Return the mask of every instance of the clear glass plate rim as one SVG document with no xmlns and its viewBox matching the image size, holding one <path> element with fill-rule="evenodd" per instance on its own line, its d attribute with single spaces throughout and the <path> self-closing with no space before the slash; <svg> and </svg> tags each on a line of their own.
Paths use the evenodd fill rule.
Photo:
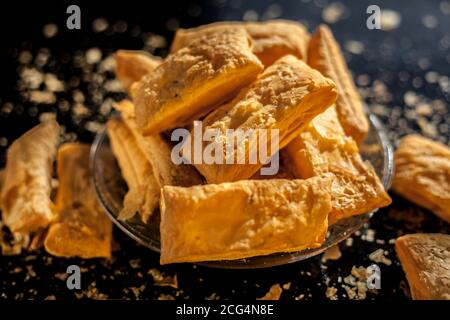
<svg viewBox="0 0 450 320">
<path fill-rule="evenodd" d="M 340 243 L 362 227 L 376 210 L 363 215 L 347 218 L 350 219 L 357 219 L 361 220 L 330 244 L 318 248 L 289 253 L 276 253 L 271 255 L 254 257 L 246 259 L 202 262 L 197 264 L 209 267 L 231 269 L 248 269 L 263 268 L 293 263 L 310 258 L 323 252 L 333 245 Z M 107 201 L 103 198 L 96 180 L 97 160 L 97 153 L 106 136 L 106 130 L 97 134 L 91 147 L 90 156 L 90 166 L 92 182 L 95 188 L 97 198 L 104 210 L 113 222 L 117 226 L 126 234 L 140 244 L 158 253 L 160 252 L 159 243 L 151 239 L 147 239 L 151 242 L 147 243 L 132 231 L 133 228 L 126 222 L 121 221 L 117 219 L 114 213 L 114 209 L 109 206 Z M 368 117 L 371 124 L 376 130 L 376 138 L 382 150 L 384 160 L 381 179 L 383 185 L 387 191 L 391 184 L 394 169 L 393 160 L 393 148 L 388 138 L 384 127 L 381 121 L 373 114 L 369 114 Z M 262 259 L 267 261 L 255 264 L 249 262 L 253 259 Z"/>
</svg>

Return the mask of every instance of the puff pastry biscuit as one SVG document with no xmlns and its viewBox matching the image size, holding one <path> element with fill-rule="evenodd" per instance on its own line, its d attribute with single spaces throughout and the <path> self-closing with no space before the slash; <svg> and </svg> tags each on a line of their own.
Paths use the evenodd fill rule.
<svg viewBox="0 0 450 320">
<path fill-rule="evenodd" d="M 198 119 L 215 108 L 217 104 L 229 98 L 240 88 L 253 81 L 264 67 L 251 50 L 251 41 L 246 31 L 241 28 L 212 33 L 195 40 L 188 46 L 171 55 L 152 72 L 133 85 L 131 91 L 136 110 L 136 120 L 144 135 L 155 134 L 165 130 L 188 124 L 193 120 Z"/>
<path fill-rule="evenodd" d="M 409 135 L 401 140 L 400 144 L 395 153 L 395 174 L 392 186 L 392 189 L 398 194 L 412 202 L 430 210 L 442 219 L 450 223 L 450 148 L 442 144 L 417 135 Z"/>
<path fill-rule="evenodd" d="M 87 258 L 104 257 L 109 258 L 111 255 L 112 223 L 100 207 L 95 196 L 95 191 L 91 183 L 89 173 L 89 161 L 90 145 L 74 143 L 68 143 L 61 146 L 58 152 L 57 162 L 59 182 L 59 189 L 56 198 L 56 205 L 57 219 L 50 227 L 44 241 L 45 250 L 56 256 L 65 257 L 76 257 Z"/>
<path fill-rule="evenodd" d="M 121 119 L 109 119 L 107 123 L 107 132 L 110 139 L 112 149 L 129 189 L 125 197 L 123 207 L 118 218 L 125 220 L 131 218 L 138 212 L 144 222 L 147 222 L 154 210 L 158 207 L 160 188 L 158 183 L 154 175 L 151 165 L 138 145 L 132 133 Z"/>
<path fill-rule="evenodd" d="M 359 153 L 357 144 L 351 137 L 347 137 L 339 122 L 334 105 L 312 120 L 308 128 L 292 141 L 283 151 L 287 163 L 298 178 L 308 178 L 328 173 L 332 173 L 334 177 L 332 186 L 332 209 L 329 217 L 330 223 L 346 217 L 369 212 L 375 209 L 389 205 L 391 200 L 384 188 L 370 163 L 363 161 Z"/>
<path fill-rule="evenodd" d="M 202 185 L 187 188 L 166 186 L 162 189 L 161 210 L 161 264 L 204 261 L 237 259 L 280 252 L 291 252 L 320 246 L 325 238 L 327 230 L 327 217 L 331 208 L 330 191 L 331 180 L 327 177 L 316 177 L 308 180 L 246 180 L 230 183 Z"/>
<path fill-rule="evenodd" d="M 147 52 L 143 51 L 123 50 L 119 50 L 115 53 L 116 67 L 116 76 L 121 82 L 125 90 L 129 91 L 132 84 L 140 80 L 144 76 L 149 73 L 153 71 L 162 61 L 159 57 L 156 57 Z"/>
<path fill-rule="evenodd" d="M 350 136 L 359 144 L 363 141 L 367 134 L 369 129 L 369 124 L 364 109 L 362 100 L 358 92 L 339 46 L 330 29 L 325 24 L 318 27 L 315 33 L 311 38 L 308 51 L 308 64 L 313 68 L 319 71 L 325 76 L 333 80 L 336 84 L 338 95 L 336 102 L 336 108 L 340 122 L 346 134 Z"/>
<path fill-rule="evenodd" d="M 120 112 L 124 123 L 132 133 L 138 146 L 152 166 L 153 172 L 157 182 L 160 187 L 165 185 L 184 186 L 190 186 L 204 183 L 203 179 L 193 166 L 186 164 L 175 165 L 171 158 L 172 146 L 160 134 L 145 136 L 142 135 L 137 125 L 134 113 L 134 106 L 130 101 L 124 100 L 114 106 Z"/>
<path fill-rule="evenodd" d="M 253 52 L 261 61 L 267 67 L 283 56 L 289 54 L 293 55 L 302 60 L 306 60 L 308 42 L 310 35 L 305 27 L 298 22 L 285 20 L 270 20 L 263 22 L 222 22 L 214 23 L 190 29 L 178 29 L 175 35 L 171 48 L 171 52 L 175 52 L 184 47 L 199 37 L 206 35 L 212 32 L 242 27 L 246 29 L 253 41 Z"/>
<path fill-rule="evenodd" d="M 52 207 L 53 205 L 50 198 L 53 162 L 55 157 L 60 133 L 59 127 L 55 120 L 40 124 L 17 139 L 9 148 L 7 152 L 7 160 L 5 172 L 5 179 L 1 197 L 3 222 L 7 225 L 12 232 L 25 233 L 33 232 L 46 227 L 55 217 Z"/>
<path fill-rule="evenodd" d="M 400 237 L 396 240 L 395 247 L 397 254 L 408 281 L 413 299 L 418 300 L 450 300 L 450 236 L 443 234 L 422 234 L 408 234 Z"/>
<path fill-rule="evenodd" d="M 258 80 L 240 93 L 235 99 L 219 108 L 207 116 L 203 122 L 203 130 L 215 129 L 220 131 L 221 136 L 210 142 L 204 142 L 204 149 L 219 144 L 218 149 L 224 150 L 223 158 L 227 159 L 225 143 L 229 140 L 226 133 L 227 129 L 234 129 L 233 136 L 239 133 L 238 129 L 244 131 L 255 129 L 264 129 L 267 133 L 267 145 L 269 149 L 271 145 L 271 130 L 278 129 L 279 143 L 279 149 L 283 148 L 303 130 L 310 120 L 330 106 L 336 100 L 336 93 L 334 83 L 293 56 L 288 55 L 280 59 L 265 70 Z M 224 162 L 225 164 L 208 164 L 202 163 L 194 165 L 206 179 L 210 183 L 216 183 L 240 180 L 250 178 L 261 166 L 260 160 L 255 164 L 251 164 L 249 160 L 249 150 L 254 150 L 258 148 L 254 139 L 250 139 L 245 143 L 234 146 L 234 153 L 228 156 L 236 158 L 239 153 L 238 148 L 243 148 L 245 155 L 245 164 L 239 164 L 237 160 Z M 269 155 L 273 154 L 279 150 L 269 150 Z"/>
</svg>

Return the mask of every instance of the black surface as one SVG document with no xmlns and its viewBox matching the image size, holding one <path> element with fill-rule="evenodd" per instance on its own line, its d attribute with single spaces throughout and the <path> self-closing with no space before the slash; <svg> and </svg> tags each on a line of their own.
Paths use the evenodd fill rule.
<svg viewBox="0 0 450 320">
<path fill-rule="evenodd" d="M 408 292 L 405 278 L 395 254 L 391 240 L 402 234 L 417 232 L 438 232 L 449 233 L 449 226 L 427 211 L 419 208 L 393 195 L 394 204 L 376 214 L 367 229 L 360 232 L 364 235 L 369 228 L 375 231 L 375 239 L 384 240 L 384 244 L 366 241 L 355 235 L 352 247 L 341 243 L 342 258 L 324 263 L 317 257 L 287 266 L 257 270 L 217 270 L 185 264 L 160 267 L 157 254 L 137 245 L 118 230 L 114 229 L 114 237 L 121 249 L 114 252 L 112 261 L 67 259 L 52 258 L 42 250 L 11 257 L 0 256 L 0 299 L 26 298 L 43 299 L 50 296 L 59 299 L 71 299 L 79 297 L 103 297 L 97 293 L 106 294 L 108 298 L 155 299 L 168 295 L 182 299 L 195 298 L 253 298 L 263 296 L 273 284 L 291 283 L 290 289 L 284 291 L 281 299 L 325 299 L 326 284 L 337 287 L 339 299 L 345 299 L 345 290 L 336 282 L 350 274 L 352 266 L 370 266 L 368 254 L 382 247 L 390 253 L 386 256 L 393 261 L 391 267 L 380 263 L 382 280 L 381 289 L 376 293 L 368 293 L 367 299 L 396 300 L 408 299 Z M 38 106 L 22 98 L 16 86 L 18 79 L 18 53 L 28 49 L 34 56 L 43 48 L 51 49 L 51 60 L 41 69 L 67 81 L 84 73 L 82 69 L 73 69 L 73 55 L 79 50 L 84 51 L 92 47 L 99 47 L 105 56 L 120 48 L 141 49 L 144 45 L 141 32 L 133 36 L 132 31 L 137 25 L 145 32 L 152 32 L 166 37 L 169 43 L 174 33 L 166 28 L 176 19 L 181 27 L 189 27 L 219 20 L 241 20 L 248 10 L 254 10 L 262 18 L 273 1 L 254 1 L 223 0 L 215 1 L 174 3 L 167 1 L 154 5 L 144 1 L 99 2 L 77 1 L 27 2 L 17 1 L 0 4 L 0 36 L 2 43 L 0 62 L 0 142 L 2 142 L 0 164 L 4 164 L 5 148 L 18 136 L 39 122 L 38 117 L 42 112 L 57 111 L 59 122 L 65 125 L 67 132 L 77 134 L 65 136 L 67 140 L 74 139 L 90 142 L 95 134 L 84 126 L 88 121 L 105 122 L 105 115 L 98 112 L 99 105 L 93 98 L 89 82 L 82 82 L 79 88 L 86 96 L 86 105 L 95 112 L 82 120 L 73 118 L 70 111 L 61 111 L 57 104 L 66 98 L 72 106 L 71 92 L 57 93 L 58 103 L 46 106 Z M 353 1 L 343 2 L 346 8 L 344 18 L 331 26 L 341 45 L 350 39 L 363 43 L 365 49 L 362 54 L 345 54 L 355 78 L 362 75 L 361 87 L 367 102 L 387 126 L 392 142 L 396 144 L 399 137 L 412 132 L 427 134 L 445 143 L 449 142 L 450 60 L 450 16 L 445 1 Z M 317 1 L 279 1 L 279 7 L 272 7 L 272 14 L 281 11 L 281 17 L 306 22 L 311 31 L 322 21 L 323 7 L 332 2 L 321 0 Z M 366 9 L 369 4 L 377 4 L 382 8 L 393 9 L 402 15 L 401 25 L 392 31 L 368 30 L 365 25 Z M 424 103 L 442 106 L 424 117 L 437 128 L 437 133 L 423 130 L 411 112 L 415 108 L 404 105 L 404 94 L 409 91 L 422 95 Z M 82 266 L 82 291 L 69 291 L 61 277 L 70 263 Z M 65 28 L 66 6 L 78 2 L 82 12 L 82 31 L 70 31 Z M 148 271 L 154 267 L 169 276 L 177 275 L 179 289 L 156 286 Z M 109 20 L 110 27 L 106 32 L 92 33 L 91 22 L 99 16 Z M 59 32 L 54 38 L 48 39 L 42 36 L 42 27 L 49 22 L 58 24 Z M 435 16 L 439 24 L 433 29 L 424 27 L 422 19 L 426 14 Z M 127 21 L 128 29 L 123 33 L 113 32 L 112 24 L 120 20 Z M 440 84 L 427 80 L 430 71 L 438 72 Z M 103 96 L 119 100 L 123 94 L 105 92 Z M 4 112 L 2 106 L 10 102 L 14 106 L 11 112 Z M 155 50 L 155 54 L 166 55 L 166 47 Z"/>
</svg>

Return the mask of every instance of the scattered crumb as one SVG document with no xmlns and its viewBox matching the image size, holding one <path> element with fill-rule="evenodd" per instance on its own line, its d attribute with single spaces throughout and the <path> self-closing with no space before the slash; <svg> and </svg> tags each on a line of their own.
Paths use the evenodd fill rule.
<svg viewBox="0 0 450 320">
<path fill-rule="evenodd" d="M 375 262 L 376 263 L 382 263 L 389 266 L 390 265 L 392 264 L 392 261 L 385 256 L 388 253 L 384 251 L 384 250 L 380 248 L 369 254 L 369 258 L 370 260 Z"/>
<path fill-rule="evenodd" d="M 393 10 L 387 9 L 383 10 L 381 10 L 381 26 L 382 30 L 386 31 L 390 31 L 395 29 L 399 27 L 401 23 L 401 16 L 399 12 Z"/>
<path fill-rule="evenodd" d="M 149 270 L 147 274 L 151 275 L 154 281 L 155 285 L 159 286 L 164 287 L 168 286 L 173 288 L 178 289 L 178 284 L 177 275 L 171 276 L 167 276 L 162 273 L 158 270 L 154 268 Z"/>
<path fill-rule="evenodd" d="M 161 294 L 158 298 L 158 300 L 175 300 L 175 297 L 171 296 L 173 295 L 167 294 Z"/>
<path fill-rule="evenodd" d="M 89 64 L 94 64 L 100 62 L 100 61 L 102 57 L 102 52 L 97 48 L 92 48 L 86 51 L 86 62 Z"/>
<path fill-rule="evenodd" d="M 48 91 L 44 91 L 34 90 L 30 92 L 30 95 L 29 100 L 32 102 L 39 104 L 52 104 L 56 103 L 56 97 L 53 92 Z"/>
<path fill-rule="evenodd" d="M 352 247 L 353 243 L 353 239 L 354 238 L 350 237 L 346 239 L 345 243 L 347 247 Z"/>
<path fill-rule="evenodd" d="M 365 48 L 363 43 L 359 41 L 353 40 L 349 40 L 344 43 L 344 45 L 345 49 L 349 52 L 353 54 L 357 54 L 358 55 L 363 53 Z"/>
<path fill-rule="evenodd" d="M 336 288 L 332 287 L 328 287 L 325 294 L 328 299 L 333 300 L 338 300 L 337 292 L 338 290 Z"/>
<path fill-rule="evenodd" d="M 50 23 L 48 24 L 46 24 L 43 28 L 43 33 L 46 38 L 51 38 L 57 35 L 58 31 L 58 27 L 56 24 Z"/>
<path fill-rule="evenodd" d="M 283 290 L 279 284 L 274 284 L 276 285 L 272 285 L 268 292 L 262 297 L 257 299 L 258 300 L 279 300 Z"/>
<path fill-rule="evenodd" d="M 337 259 L 341 258 L 342 254 L 338 245 L 334 245 L 325 251 L 321 259 L 322 263 L 324 263 L 329 260 L 339 260 Z"/>
<path fill-rule="evenodd" d="M 322 19 L 326 22 L 330 24 L 333 24 L 337 22 L 342 19 L 345 15 L 347 11 L 345 5 L 340 2 L 335 2 L 328 5 L 323 9 L 322 14 Z"/>
</svg>

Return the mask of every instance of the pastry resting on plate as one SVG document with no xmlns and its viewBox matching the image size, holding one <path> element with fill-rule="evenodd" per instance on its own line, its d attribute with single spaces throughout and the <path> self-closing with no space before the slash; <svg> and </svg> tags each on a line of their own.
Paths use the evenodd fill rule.
<svg viewBox="0 0 450 320">
<path fill-rule="evenodd" d="M 240 88 L 253 81 L 264 67 L 251 50 L 251 41 L 245 29 L 237 28 L 214 33 L 197 39 L 184 48 L 169 56 L 154 70 L 132 86 L 131 93 L 136 109 L 136 120 L 144 135 L 154 134 L 177 127 L 190 124 L 193 120 L 198 119 L 214 109 L 218 104 L 228 99 Z"/>
<path fill-rule="evenodd" d="M 123 50 L 119 50 L 115 53 L 116 67 L 116 76 L 121 82 L 124 88 L 129 92 L 130 88 L 133 83 L 138 81 L 144 76 L 151 72 L 161 63 L 162 59 L 154 56 L 144 51 Z"/>
<path fill-rule="evenodd" d="M 412 298 L 416 300 L 450 300 L 450 235 L 440 234 L 408 234 L 400 237 L 396 240 L 395 247 L 397 254 L 407 278 L 410 287 Z"/>
<path fill-rule="evenodd" d="M 230 141 L 236 140 L 240 133 L 252 130 L 260 130 L 266 137 L 267 155 L 270 157 L 296 137 L 313 118 L 328 108 L 336 99 L 335 85 L 332 81 L 324 77 L 317 71 L 312 69 L 296 57 L 288 55 L 280 59 L 264 71 L 258 79 L 247 88 L 243 89 L 233 100 L 225 104 L 207 116 L 203 121 L 203 131 L 212 130 L 219 130 L 219 136 L 212 141 L 203 143 L 203 149 L 223 150 L 223 164 L 219 163 L 208 164 L 204 161 L 195 164 L 195 159 L 189 159 L 209 183 L 216 183 L 240 180 L 250 178 L 264 164 L 260 158 L 252 164 L 249 156 L 256 150 L 262 148 L 259 139 L 248 139 L 242 143 L 235 143 L 232 152 L 227 152 L 226 148 L 230 146 Z M 278 144 L 273 151 L 272 147 L 272 132 L 278 132 Z M 227 129 L 234 129 L 230 138 L 227 133 Z"/>
<path fill-rule="evenodd" d="M 110 141 L 112 149 L 129 189 L 125 197 L 123 204 L 123 208 L 119 214 L 119 219 L 125 220 L 131 218 L 138 212 L 143 220 L 146 223 L 159 204 L 159 191 L 160 187 L 156 179 L 151 165 L 143 152 L 140 148 L 132 132 L 121 119 L 110 118 L 107 123 L 107 131 Z"/>
<path fill-rule="evenodd" d="M 450 148 L 445 145 L 417 135 L 409 135 L 401 140 L 400 144 L 395 153 L 395 173 L 392 188 L 395 192 L 410 201 L 430 210 L 442 219 L 450 223 Z"/>
<path fill-rule="evenodd" d="M 333 106 L 313 119 L 305 131 L 301 133 L 282 151 L 288 165 L 297 178 L 308 178 L 329 173 L 333 173 L 332 204 L 332 209 L 329 217 L 330 223 L 355 215 L 369 212 L 375 209 L 389 205 L 391 200 L 370 163 L 362 160 L 356 142 L 350 137 L 346 136 Z"/>
<path fill-rule="evenodd" d="M 285 180 L 281 179 L 261 180 L 245 180 L 229 183 L 203 185 L 186 188 L 166 186 L 162 189 L 161 210 L 161 264 L 172 263 L 237 259 L 280 252 L 290 252 L 319 247 L 325 239 L 328 223 L 327 219 L 331 206 L 330 190 L 331 186 L 331 179 L 325 176 L 302 180 Z"/>
<path fill-rule="evenodd" d="M 50 226 L 44 242 L 45 249 L 54 256 L 90 258 L 101 257 L 109 258 L 111 255 L 112 223 L 97 202 L 95 192 L 89 174 L 89 161 L 90 145 L 75 143 L 68 143 L 61 146 L 58 151 L 57 163 L 59 183 L 59 187 L 56 198 L 56 219 Z"/>
<path fill-rule="evenodd" d="M 298 58 L 306 61 L 307 47 L 310 36 L 306 28 L 298 22 L 286 20 L 270 20 L 263 22 L 222 22 L 214 23 L 190 29 L 178 29 L 173 40 L 171 48 L 171 52 L 175 52 L 186 46 L 199 37 L 215 32 L 226 30 L 233 28 L 245 28 L 249 34 L 253 42 L 253 52 L 261 61 L 267 67 L 283 56 L 288 55 L 293 55 Z"/>
<path fill-rule="evenodd" d="M 359 144 L 363 141 L 367 134 L 369 129 L 369 123 L 364 111 L 363 102 L 358 92 L 339 46 L 330 29 L 325 25 L 321 25 L 311 38 L 308 50 L 308 64 L 313 68 L 321 72 L 324 76 L 328 77 L 334 81 L 338 92 L 338 96 L 336 102 L 336 108 L 339 120 L 346 134 L 351 137 Z"/>
<path fill-rule="evenodd" d="M 190 186 L 204 183 L 203 179 L 193 166 L 186 164 L 175 165 L 171 158 L 172 145 L 163 137 L 159 134 L 144 136 L 141 133 L 136 122 L 134 111 L 134 106 L 129 100 L 123 100 L 115 105 L 115 108 L 120 111 L 121 117 L 123 122 L 131 132 L 137 144 L 144 155 L 151 164 L 155 178 L 160 187 L 165 185 L 184 186 Z"/>
<path fill-rule="evenodd" d="M 56 153 L 57 147 L 59 143 L 60 131 L 58 124 L 54 121 L 51 121 L 41 124 L 28 131 L 12 143 L 7 152 L 7 161 L 5 171 L 4 185 L 1 194 L 2 215 L 4 224 L 13 232 L 24 233 L 29 233 L 47 227 L 54 218 L 53 205 L 50 198 L 53 163 Z"/>
</svg>

